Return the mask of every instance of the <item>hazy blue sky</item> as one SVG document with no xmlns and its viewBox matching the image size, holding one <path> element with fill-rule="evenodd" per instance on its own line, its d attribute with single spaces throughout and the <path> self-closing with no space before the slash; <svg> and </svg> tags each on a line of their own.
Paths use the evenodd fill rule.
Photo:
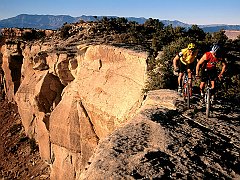
<svg viewBox="0 0 240 180">
<path fill-rule="evenodd" d="M 153 18 L 163 20 L 178 20 L 185 23 L 196 24 L 236 24 L 240 25 L 240 0 L 0 0 L 0 19 L 10 18 L 20 14 L 57 15 L 69 15 L 75 17 L 83 15 L 109 16 L 130 17 L 138 17 Z"/>
</svg>

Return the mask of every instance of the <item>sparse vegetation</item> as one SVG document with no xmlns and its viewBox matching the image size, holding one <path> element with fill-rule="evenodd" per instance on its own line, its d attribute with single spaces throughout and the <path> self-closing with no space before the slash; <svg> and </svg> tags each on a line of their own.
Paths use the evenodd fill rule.
<svg viewBox="0 0 240 180">
<path fill-rule="evenodd" d="M 29 138 L 30 150 L 31 148 L 31 153 L 34 153 L 38 151 L 39 149 L 39 148 L 35 140 L 36 139 L 31 138 L 30 140 Z"/>
<path fill-rule="evenodd" d="M 240 70 L 239 64 L 240 42 L 239 38 L 233 41 L 227 38 L 223 30 L 210 34 L 211 33 L 206 33 L 196 25 L 192 25 L 192 27 L 188 29 L 181 27 L 164 26 L 159 20 L 150 18 L 143 24 L 139 24 L 136 22 L 129 21 L 124 18 L 110 18 L 104 17 L 96 22 L 91 22 L 92 26 L 88 30 L 88 38 L 85 34 L 80 36 L 85 40 L 88 39 L 95 39 L 102 38 L 101 43 L 111 43 L 116 45 L 120 44 L 124 44 L 130 47 L 140 46 L 149 53 L 147 61 L 148 65 L 148 72 L 149 78 L 147 82 L 144 91 L 147 91 L 162 88 L 167 88 L 172 89 L 176 88 L 176 77 L 173 76 L 172 67 L 172 60 L 175 55 L 190 42 L 195 42 L 199 49 L 199 59 L 206 51 L 210 50 L 210 46 L 214 43 L 217 43 L 221 45 L 223 51 L 222 55 L 228 64 L 228 69 L 225 75 L 229 82 L 224 82 L 223 86 L 227 87 L 226 83 L 232 88 L 231 90 L 232 94 L 239 93 L 240 89 L 235 87 L 240 81 L 239 77 L 236 73 Z M 69 32 L 72 27 L 70 24 L 64 24 L 60 31 L 61 38 L 67 38 L 71 36 Z M 234 71 L 230 71 L 233 67 Z M 86 23 L 81 21 L 80 23 Z"/>
<path fill-rule="evenodd" d="M 42 31 L 40 31 L 32 29 L 31 31 L 28 31 L 22 34 L 24 35 L 22 36 L 23 40 L 28 41 L 37 40 L 42 38 L 45 37 L 45 33 Z"/>
<path fill-rule="evenodd" d="M 69 30 L 71 29 L 71 25 L 66 23 L 60 28 L 60 37 L 63 39 L 65 39 L 69 37 L 70 35 Z"/>
<path fill-rule="evenodd" d="M 21 131 L 22 128 L 22 124 L 15 124 L 9 129 L 9 133 L 11 133 L 11 135 L 14 135 Z"/>
<path fill-rule="evenodd" d="M 148 65 L 148 72 L 149 78 L 146 84 L 145 91 L 162 88 L 167 88 L 172 89 L 176 88 L 176 77 L 173 76 L 172 69 L 172 59 L 180 49 L 186 47 L 189 42 L 194 42 L 198 45 L 199 51 L 199 57 L 201 57 L 205 52 L 209 50 L 212 43 L 217 43 L 221 45 L 223 51 L 222 55 L 228 64 L 228 69 L 225 75 L 228 80 L 228 86 L 232 87 L 231 93 L 234 94 L 239 93 L 239 88 L 233 87 L 238 84 L 240 80 L 236 73 L 239 72 L 240 46 L 240 37 L 235 40 L 228 39 L 223 30 L 213 33 L 206 33 L 196 25 L 192 25 L 188 30 L 182 27 L 173 27 L 172 25 L 164 26 L 164 24 L 157 19 L 150 18 L 143 24 L 139 24 L 134 21 L 129 21 L 125 18 L 112 18 L 104 17 L 100 19 L 96 17 L 97 21 L 87 23 L 81 20 L 77 23 L 73 24 L 68 24 L 66 23 L 59 29 L 58 34 L 61 39 L 67 39 L 73 36 L 78 37 L 78 40 L 86 43 L 92 43 L 96 42 L 101 43 L 113 44 L 117 46 L 122 46 L 136 49 L 140 47 L 149 54 L 147 61 Z M 42 35 L 34 31 L 31 33 L 26 33 L 23 38 L 27 40 L 39 39 Z"/>
</svg>

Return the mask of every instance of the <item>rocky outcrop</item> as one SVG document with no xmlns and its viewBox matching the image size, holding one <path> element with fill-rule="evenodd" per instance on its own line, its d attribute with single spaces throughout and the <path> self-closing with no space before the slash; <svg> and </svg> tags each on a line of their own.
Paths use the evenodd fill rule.
<svg viewBox="0 0 240 180">
<path fill-rule="evenodd" d="M 152 121 L 154 114 L 159 114 L 162 121 L 167 121 L 166 114 L 170 111 L 176 109 L 178 102 L 182 102 L 182 99 L 178 97 L 177 93 L 171 90 L 157 90 L 155 91 L 150 91 L 146 99 L 143 103 L 137 114 L 125 125 L 119 128 L 106 138 L 100 141 L 99 145 L 94 154 L 91 158 L 88 165 L 85 168 L 78 179 L 94 180 L 98 177 L 97 179 L 141 179 L 145 177 L 153 178 L 156 177 L 161 177 L 165 174 L 164 169 L 155 168 L 149 161 L 157 161 L 157 155 L 161 154 L 164 156 L 167 147 L 171 140 L 168 134 L 159 123 Z M 162 161 L 152 163 L 155 165 L 162 164 L 167 161 L 168 157 L 166 155 L 166 161 L 163 158 Z"/>
<path fill-rule="evenodd" d="M 2 57 L 2 68 L 4 72 L 6 82 L 6 94 L 8 98 L 9 101 L 14 102 L 14 96 L 18 89 L 20 85 L 21 73 L 21 69 L 23 61 L 23 57 L 21 51 L 21 43 L 19 42 L 15 42 L 7 41 L 6 44 L 1 47 Z"/>
<path fill-rule="evenodd" d="M 71 53 L 68 51 L 58 51 L 46 42 L 42 44 L 36 43 L 27 44 L 22 42 L 4 44 L 1 49 L 3 64 L 3 69 L 5 73 L 8 100 L 17 103 L 22 122 L 26 132 L 29 137 L 35 138 L 38 143 L 41 156 L 47 163 L 52 164 L 51 179 L 76 179 L 93 178 L 95 173 L 101 177 L 114 177 L 111 173 L 103 175 L 95 169 L 95 163 L 101 155 L 100 151 L 109 152 L 117 145 L 108 142 L 122 141 L 117 139 L 124 137 L 132 140 L 131 148 L 137 148 L 137 150 L 131 150 L 133 154 L 138 153 L 143 155 L 150 151 L 159 150 L 164 150 L 166 138 L 163 130 L 158 125 L 151 121 L 146 113 L 149 109 L 158 108 L 163 108 L 174 109 L 177 97 L 175 92 L 169 91 L 158 92 L 154 91 L 147 95 L 146 100 L 143 102 L 145 96 L 143 90 L 147 76 L 147 66 L 146 62 L 147 56 L 145 52 L 136 52 L 132 50 L 106 45 L 81 45 L 75 46 L 77 52 Z M 129 163 L 133 162 L 137 163 L 141 155 L 128 159 Z M 94 155 L 95 150 L 98 146 L 97 154 Z M 156 97 L 165 97 L 165 99 L 158 98 Z"/>
<path fill-rule="evenodd" d="M 31 28 L 28 29 L 22 28 L 23 29 L 19 28 L 2 28 L 1 31 L 1 33 L 3 36 L 15 38 L 25 36 L 25 35 L 33 33 L 33 31 L 44 34 L 44 35 L 48 37 L 53 35 L 55 31 L 53 30 L 34 30 Z"/>
</svg>

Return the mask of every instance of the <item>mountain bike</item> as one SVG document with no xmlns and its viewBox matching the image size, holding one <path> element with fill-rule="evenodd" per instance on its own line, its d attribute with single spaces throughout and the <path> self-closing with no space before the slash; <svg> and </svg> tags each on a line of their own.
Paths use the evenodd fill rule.
<svg viewBox="0 0 240 180">
<path fill-rule="evenodd" d="M 210 114 L 211 102 L 211 82 L 209 78 L 207 80 L 206 86 L 206 90 L 204 98 L 205 102 L 206 112 L 206 117 L 208 118 Z"/>
<path fill-rule="evenodd" d="M 205 105 L 205 109 L 207 119 L 210 115 L 210 113 L 211 107 L 213 103 L 212 94 L 213 96 L 212 91 L 212 89 L 211 80 L 209 75 L 207 75 L 205 82 L 206 82 L 205 87 L 206 85 L 205 89 L 205 93 L 203 97 L 203 102 Z M 216 88 L 216 83 L 217 85 L 216 81 L 217 81 L 215 78 L 214 82 L 215 80 L 215 90 Z"/>
<path fill-rule="evenodd" d="M 191 85 L 189 81 L 190 80 L 191 80 L 188 76 L 188 75 L 187 71 L 184 71 L 183 80 L 183 84 L 182 82 L 183 86 L 183 96 L 185 101 L 187 105 L 187 108 L 190 109 L 190 98 L 192 94 Z"/>
</svg>

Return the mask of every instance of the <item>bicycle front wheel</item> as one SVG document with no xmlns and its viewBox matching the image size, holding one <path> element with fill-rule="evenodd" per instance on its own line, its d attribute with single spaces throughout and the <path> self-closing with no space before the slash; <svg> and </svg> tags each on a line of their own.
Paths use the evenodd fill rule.
<svg viewBox="0 0 240 180">
<path fill-rule="evenodd" d="M 210 108 L 211 104 L 210 97 L 210 89 L 207 89 L 205 103 L 206 101 L 206 116 L 208 119 L 210 112 Z"/>
<path fill-rule="evenodd" d="M 184 89 L 184 98 L 187 104 L 187 108 L 190 109 L 190 86 L 187 82 L 184 86 L 185 86 Z"/>
</svg>

